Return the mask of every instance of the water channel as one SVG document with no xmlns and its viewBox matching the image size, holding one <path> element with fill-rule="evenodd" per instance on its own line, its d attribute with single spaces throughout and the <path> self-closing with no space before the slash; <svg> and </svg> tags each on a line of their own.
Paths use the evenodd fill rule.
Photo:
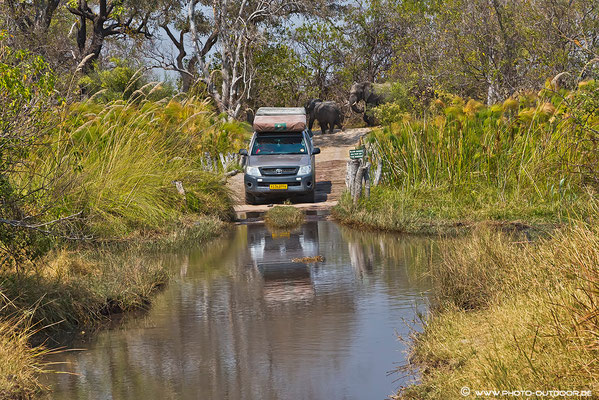
<svg viewBox="0 0 599 400">
<path fill-rule="evenodd" d="M 175 254 L 164 255 L 164 260 L 173 271 L 174 278 L 166 289 L 157 296 L 149 312 L 129 318 L 116 328 L 102 331 L 90 341 L 73 344 L 82 351 L 68 351 L 53 357 L 57 370 L 68 373 L 50 374 L 45 377 L 55 399 L 105 399 L 308 400 L 334 399 L 383 400 L 413 378 L 391 372 L 406 359 L 406 343 L 398 340 L 398 335 L 407 338 L 417 319 L 417 314 L 425 311 L 427 286 L 421 272 L 432 257 L 433 240 L 352 230 L 328 221 L 315 221 L 289 232 L 271 232 L 262 224 L 238 225 L 229 235 L 210 244 L 182 250 Z M 297 258 L 323 256 L 323 261 L 304 264 Z"/>
</svg>

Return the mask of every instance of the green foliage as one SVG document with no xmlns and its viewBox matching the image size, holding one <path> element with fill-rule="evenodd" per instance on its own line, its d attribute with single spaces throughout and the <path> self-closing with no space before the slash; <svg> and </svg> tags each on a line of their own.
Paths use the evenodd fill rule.
<svg viewBox="0 0 599 400">
<path fill-rule="evenodd" d="M 252 103 L 256 108 L 264 105 L 273 106 L 295 106 L 302 103 L 306 99 L 309 94 L 305 90 L 304 85 L 310 76 L 310 69 L 306 66 L 302 65 L 299 55 L 290 47 L 286 44 L 282 43 L 272 45 L 258 48 L 254 56 L 254 62 L 256 67 L 259 72 L 255 78 Z"/>
<path fill-rule="evenodd" d="M 306 23 L 296 28 L 292 35 L 293 39 L 299 48 L 299 60 L 302 65 L 307 71 L 311 71 L 311 76 L 306 91 L 309 95 L 308 97 L 318 97 L 324 99 L 330 94 L 329 86 L 333 83 L 332 77 L 338 73 L 342 67 L 341 62 L 344 50 L 348 45 L 347 40 L 342 33 L 341 29 L 330 23 L 317 21 L 316 23 Z"/>
<path fill-rule="evenodd" d="M 379 106 L 374 110 L 374 114 L 376 118 L 381 124 L 386 125 L 390 124 L 397 121 L 408 122 L 411 118 L 410 113 L 406 111 L 406 105 L 401 102 L 393 102 L 389 103 L 386 103 Z"/>
<path fill-rule="evenodd" d="M 53 99 L 54 91 L 55 77 L 43 59 L 24 50 L 19 50 L 12 48 L 6 44 L 6 34 L 0 31 L 0 133 L 0 175 L 24 158 L 32 145 L 37 144 L 44 132 L 42 115 Z"/>
<path fill-rule="evenodd" d="M 211 120 L 212 124 L 217 125 L 219 129 L 208 129 L 204 131 L 200 138 L 198 149 L 202 152 L 208 154 L 211 158 L 216 158 L 221 154 L 226 154 L 231 153 L 242 147 L 251 136 L 251 130 L 246 126 L 235 121 L 226 121 L 226 117 L 218 119 L 213 117 Z"/>
<path fill-rule="evenodd" d="M 168 82 L 164 82 L 159 85 L 148 81 L 148 77 L 144 74 L 142 66 L 137 68 L 131 63 L 126 60 L 116 58 L 112 58 L 111 61 L 115 66 L 110 69 L 100 70 L 96 69 L 78 80 L 79 86 L 82 92 L 98 101 L 107 102 L 118 99 L 125 100 L 129 100 L 140 95 L 144 98 L 156 101 L 174 95 L 174 88 Z"/>
<path fill-rule="evenodd" d="M 0 266 L 5 265 L 18 269 L 27 267 L 29 261 L 37 259 L 49 246 L 48 239 L 34 231 L 14 226 L 15 221 L 20 221 L 31 209 L 28 204 L 29 193 L 43 193 L 45 189 L 44 184 L 32 185 L 31 181 L 25 180 L 16 186 L 9 175 L 27 168 L 27 159 L 32 151 L 46 143 L 46 137 L 53 124 L 52 118 L 48 118 L 48 111 L 56 100 L 54 92 L 55 77 L 45 61 L 40 57 L 23 50 L 16 50 L 7 45 L 5 33 L 0 32 L 0 218 L 5 220 L 0 222 Z"/>
</svg>

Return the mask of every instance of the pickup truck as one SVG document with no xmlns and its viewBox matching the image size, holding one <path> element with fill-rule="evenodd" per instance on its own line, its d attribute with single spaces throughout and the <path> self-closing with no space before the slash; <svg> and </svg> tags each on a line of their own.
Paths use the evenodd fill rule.
<svg viewBox="0 0 599 400">
<path fill-rule="evenodd" d="M 296 198 L 300 197 L 305 201 L 314 202 L 316 181 L 315 176 L 315 155 L 320 154 L 320 149 L 313 146 L 311 131 L 307 130 L 305 108 L 286 108 L 264 107 L 257 110 L 253 124 L 254 132 L 248 149 L 243 149 L 238 152 L 246 158 L 244 180 L 246 204 L 255 204 L 268 198 Z"/>
</svg>

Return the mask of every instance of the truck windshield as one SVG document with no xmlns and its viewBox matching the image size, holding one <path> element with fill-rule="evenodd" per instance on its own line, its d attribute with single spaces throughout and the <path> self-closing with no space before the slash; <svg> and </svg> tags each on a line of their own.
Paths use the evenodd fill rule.
<svg viewBox="0 0 599 400">
<path fill-rule="evenodd" d="M 268 134 L 258 135 L 255 140 L 252 150 L 251 155 L 277 155 L 300 154 L 307 154 L 307 149 L 302 134 L 296 134 L 274 135 Z"/>
</svg>

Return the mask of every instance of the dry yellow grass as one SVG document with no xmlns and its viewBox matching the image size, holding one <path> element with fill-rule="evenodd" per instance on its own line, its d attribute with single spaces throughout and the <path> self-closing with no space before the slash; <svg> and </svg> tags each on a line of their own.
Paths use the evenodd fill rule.
<svg viewBox="0 0 599 400">
<path fill-rule="evenodd" d="M 14 318 L 9 318 L 5 319 L 0 319 L 0 399 L 27 399 L 42 389 L 37 379 L 39 373 L 43 371 L 44 365 L 42 361 L 42 356 L 47 352 L 40 348 L 32 348 L 28 342 L 32 331 L 28 326 L 27 321 L 23 318 L 18 319 Z"/>
<path fill-rule="evenodd" d="M 599 230 L 596 224 L 579 224 L 556 234 L 551 238 L 532 243 L 488 229 L 474 232 L 471 236 L 441 244 L 443 261 L 431 268 L 434 298 L 434 307 L 425 324 L 424 332 L 416 335 L 411 359 L 422 373 L 422 383 L 400 391 L 399 399 L 461 399 L 461 387 L 483 390 L 592 390 L 595 394 L 599 393 Z"/>
</svg>

